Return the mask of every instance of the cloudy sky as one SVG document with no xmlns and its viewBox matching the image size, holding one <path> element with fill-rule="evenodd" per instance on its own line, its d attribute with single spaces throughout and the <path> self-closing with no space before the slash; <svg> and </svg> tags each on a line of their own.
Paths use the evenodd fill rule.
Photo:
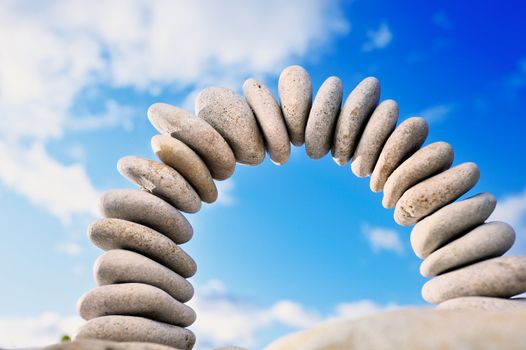
<svg viewBox="0 0 526 350">
<path fill-rule="evenodd" d="M 84 230 L 97 216 L 97 199 L 105 189 L 133 186 L 119 176 L 114 165 L 121 156 L 132 154 L 153 158 L 149 143 L 155 131 L 147 122 L 146 109 L 153 102 L 166 102 L 192 109 L 194 96 L 204 87 L 217 84 L 240 91 L 244 80 L 253 76 L 265 82 L 275 94 L 279 72 L 289 64 L 303 64 L 312 74 L 314 92 L 330 74 L 342 78 L 346 95 L 365 76 L 374 75 L 382 81 L 382 97 L 399 101 L 402 118 L 423 114 L 432 128 L 427 142 L 446 141 L 455 146 L 456 162 L 473 161 L 480 165 L 482 178 L 471 194 L 491 190 L 501 202 L 494 217 L 513 223 L 519 237 L 513 253 L 526 254 L 526 150 L 524 101 L 526 97 L 525 5 L 518 1 L 426 2 L 292 0 L 236 1 L 0 1 L 0 259 L 0 347 L 22 347 L 42 345 L 57 341 L 63 333 L 71 334 L 82 321 L 76 316 L 75 303 L 80 295 L 94 286 L 90 267 L 101 252 L 90 244 Z M 195 228 L 195 238 L 183 247 L 197 260 L 199 272 L 192 280 L 198 292 L 191 302 L 199 316 L 194 328 L 199 340 L 198 348 L 232 344 L 258 349 L 277 336 L 337 317 L 355 317 L 387 308 L 424 304 L 419 293 L 425 279 L 418 275 L 419 261 L 409 249 L 409 229 L 395 226 L 391 211 L 381 209 L 381 195 L 370 193 L 367 180 L 354 178 L 348 166 L 338 168 L 329 156 L 317 161 L 308 160 L 303 147 L 294 149 L 289 163 L 279 168 L 267 160 L 257 168 L 238 166 L 233 179 L 218 183 L 221 195 L 217 204 L 204 206 L 200 213 L 188 216 Z"/>
</svg>

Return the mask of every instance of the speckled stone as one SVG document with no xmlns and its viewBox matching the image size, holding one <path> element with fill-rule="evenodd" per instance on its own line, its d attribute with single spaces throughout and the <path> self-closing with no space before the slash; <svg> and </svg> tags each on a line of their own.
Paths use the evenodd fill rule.
<svg viewBox="0 0 526 350">
<path fill-rule="evenodd" d="M 282 165 L 288 161 L 290 154 L 290 142 L 287 130 L 281 109 L 269 89 L 263 84 L 255 79 L 247 79 L 243 85 L 243 90 L 245 97 L 257 120 L 264 138 L 267 149 L 271 159 L 275 164 Z"/>
<path fill-rule="evenodd" d="M 394 216 L 395 221 L 399 224 L 405 226 L 413 225 L 421 219 L 455 200 L 468 191 L 476 184 L 480 176 L 480 173 L 477 165 L 471 162 L 467 162 L 447 170 L 424 181 L 412 187 L 404 193 L 396 205 Z"/>
<path fill-rule="evenodd" d="M 184 243 L 190 240 L 193 234 L 193 230 L 187 219 L 176 209 L 168 203 L 158 197 L 147 192 L 133 189 L 115 189 L 104 193 L 99 202 L 99 208 L 103 216 L 110 218 L 116 218 L 134 222 L 147 226 L 165 235 L 178 244 Z"/>
<path fill-rule="evenodd" d="M 399 113 L 399 107 L 395 100 L 385 100 L 376 107 L 369 120 L 359 141 L 353 156 L 351 164 L 351 169 L 356 176 L 361 177 L 369 176 L 372 172 L 377 161 L 381 151 L 385 144 L 388 138 L 395 128 Z"/>
<path fill-rule="evenodd" d="M 441 275 L 436 277 L 424 284 L 422 291 L 423 298 L 430 303 L 437 304 L 453 298 L 472 296 L 502 297 L 507 298 L 526 292 L 526 257 L 522 256 L 505 256 L 487 260 L 458 269 Z"/>
<path fill-rule="evenodd" d="M 195 321 L 196 317 L 195 312 L 188 306 L 176 300 L 164 291 L 156 287 L 140 283 L 124 283 L 101 286 L 91 290 L 84 294 L 79 300 L 77 306 L 80 316 L 86 320 L 90 320 L 97 317 L 112 315 L 123 315 L 143 317 L 161 322 L 184 327 L 190 326 Z"/>
<path fill-rule="evenodd" d="M 198 117 L 206 121 L 220 133 L 230 146 L 234 153 L 236 160 L 241 163 L 249 165 L 256 165 L 262 162 L 265 156 L 265 149 L 263 139 L 256 120 L 246 100 L 229 89 L 220 87 L 210 87 L 201 91 L 196 98 L 195 103 L 195 112 Z"/>
<path fill-rule="evenodd" d="M 63 342 L 49 346 L 44 348 L 44 350 L 178 350 L 175 348 L 159 344 L 139 342 L 119 342 L 90 339 L 78 339 L 80 340 Z"/>
<path fill-rule="evenodd" d="M 347 98 L 342 108 L 336 124 L 332 149 L 332 156 L 335 162 L 339 165 L 345 165 L 352 157 L 361 134 L 367 122 L 378 102 L 380 95 L 380 84 L 379 80 L 373 77 L 368 77 L 361 81 L 357 87 L 353 90 Z"/>
<path fill-rule="evenodd" d="M 448 143 L 442 142 L 435 142 L 419 150 L 404 162 L 390 175 L 385 184 L 383 191 L 384 193 L 382 202 L 383 208 L 394 208 L 397 202 L 406 190 L 418 183 L 449 168 L 453 161 L 454 155 L 452 147 Z"/>
<path fill-rule="evenodd" d="M 424 142 L 428 134 L 428 125 L 424 118 L 414 117 L 406 120 L 399 125 L 392 133 L 387 140 L 379 156 L 371 176 L 370 185 L 370 189 L 374 192 L 378 192 L 382 191 L 388 178 L 403 161 L 415 153 Z"/>
<path fill-rule="evenodd" d="M 227 346 L 225 347 L 216 348 L 213 350 L 246 350 L 248 349 L 240 347 L 234 346 Z"/>
<path fill-rule="evenodd" d="M 308 156 L 313 159 L 318 159 L 326 155 L 331 148 L 332 144 L 335 125 L 340 111 L 342 99 L 343 89 L 341 80 L 337 77 L 332 76 L 325 80 L 319 89 L 314 100 L 307 122 L 305 133 L 305 146 Z"/>
<path fill-rule="evenodd" d="M 139 186 L 144 190 L 157 196 L 165 200 L 178 209 L 185 212 L 194 213 L 198 211 L 201 207 L 201 201 L 198 195 L 190 185 L 177 171 L 166 165 L 155 161 L 135 156 L 127 156 L 122 158 L 118 162 L 117 167 L 120 173 L 129 180 Z"/>
<path fill-rule="evenodd" d="M 224 180 L 228 178 L 233 174 L 235 167 L 235 158 L 231 148 L 222 136 L 211 126 L 205 121 L 182 109 L 168 104 L 160 103 L 156 103 L 149 107 L 148 112 L 148 117 L 153 126 L 161 133 L 172 136 L 183 142 L 198 154 L 205 163 L 211 173 L 213 178 L 220 180 Z"/>
<path fill-rule="evenodd" d="M 117 249 L 113 249 L 106 252 L 96 260 L 93 268 L 93 272 L 96 283 L 100 286 L 121 283 L 142 283 L 151 285 L 160 288 L 177 300 L 184 303 L 190 300 L 194 294 L 194 290 L 191 284 L 185 279 L 168 268 L 147 257 L 131 251 Z"/>
<path fill-rule="evenodd" d="M 526 298 L 514 298 L 510 299 L 485 297 L 461 297 L 459 298 L 451 299 L 437 305 L 437 308 L 441 310 L 469 310 L 492 311 L 503 311 L 526 310 Z"/>
<path fill-rule="evenodd" d="M 190 148 L 182 142 L 170 136 L 164 135 L 156 135 L 151 140 L 151 146 L 153 151 L 162 162 L 174 169 L 184 177 L 198 194 L 202 201 L 209 203 L 213 203 L 217 199 L 218 193 L 210 172 L 200 157 Z"/>
<path fill-rule="evenodd" d="M 195 336 L 192 331 L 176 326 L 140 317 L 130 316 L 103 316 L 91 320 L 81 327 L 75 339 L 102 339 L 112 341 L 141 342 L 147 342 L 161 344 L 187 350 L 191 350 L 195 342 Z"/>
<path fill-rule="evenodd" d="M 442 247 L 431 254 L 424 260 L 420 266 L 420 271 L 423 276 L 427 277 L 431 277 L 456 267 L 485 259 L 501 256 L 511 247 L 515 240 L 515 232 L 511 226 L 502 222 L 490 222 L 477 227 L 466 234 Z"/>
<path fill-rule="evenodd" d="M 301 66 L 294 65 L 286 68 L 280 74 L 278 85 L 278 90 L 281 107 L 291 143 L 296 146 L 302 146 L 305 140 L 305 130 L 308 116 L 312 101 L 312 86 L 311 79 L 307 71 Z"/>
<path fill-rule="evenodd" d="M 423 259 L 447 242 L 474 227 L 484 222 L 491 214 L 495 208 L 496 204 L 496 198 L 492 195 L 488 193 L 481 193 L 459 202 L 452 203 L 440 209 L 431 215 L 425 218 L 416 224 L 411 233 L 411 244 L 414 251 L 417 256 Z"/>
<path fill-rule="evenodd" d="M 194 275 L 196 271 L 196 265 L 193 259 L 171 240 L 160 233 L 154 230 L 142 225 L 118 219 L 101 219 L 90 225 L 88 229 L 88 236 L 95 245 L 104 250 L 117 249 L 124 249 L 138 252 L 147 256 L 164 265 L 185 278 L 188 278 Z"/>
</svg>

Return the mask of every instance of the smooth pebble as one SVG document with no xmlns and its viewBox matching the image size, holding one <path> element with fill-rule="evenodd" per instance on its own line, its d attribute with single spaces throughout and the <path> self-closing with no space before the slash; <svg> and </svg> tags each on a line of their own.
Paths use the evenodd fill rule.
<svg viewBox="0 0 526 350">
<path fill-rule="evenodd" d="M 437 309 L 444 310 L 469 310 L 492 311 L 503 311 L 526 310 L 526 298 L 514 298 L 510 299 L 486 297 L 476 297 L 472 296 L 470 297 L 462 297 L 448 300 L 437 305 Z"/>
</svg>

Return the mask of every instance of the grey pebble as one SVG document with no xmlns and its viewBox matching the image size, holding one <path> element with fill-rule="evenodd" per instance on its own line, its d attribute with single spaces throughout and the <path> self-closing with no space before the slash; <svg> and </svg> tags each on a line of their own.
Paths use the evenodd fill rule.
<svg viewBox="0 0 526 350">
<path fill-rule="evenodd" d="M 437 308 L 441 310 L 467 310 L 494 311 L 503 311 L 526 310 L 526 298 L 514 298 L 510 299 L 486 297 L 478 297 L 472 296 L 470 297 L 462 297 L 448 300 L 437 305 Z"/>
<path fill-rule="evenodd" d="M 154 343 L 134 342 L 117 342 L 104 340 L 90 339 L 78 339 L 80 340 L 61 342 L 44 348 L 44 350 L 176 350 L 178 349 L 168 346 Z"/>
</svg>

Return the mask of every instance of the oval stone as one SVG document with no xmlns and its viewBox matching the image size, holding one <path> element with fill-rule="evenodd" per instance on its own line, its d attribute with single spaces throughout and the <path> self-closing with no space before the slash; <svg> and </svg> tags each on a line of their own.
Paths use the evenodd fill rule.
<svg viewBox="0 0 526 350">
<path fill-rule="evenodd" d="M 398 104 L 393 100 L 385 100 L 376 107 L 369 120 L 361 136 L 356 149 L 352 158 L 351 169 L 356 176 L 363 177 L 369 176 L 372 172 L 377 161 L 381 151 L 384 146 L 386 141 L 395 128 L 399 113 Z"/>
<path fill-rule="evenodd" d="M 65 341 L 43 348 L 43 350 L 173 350 L 175 348 L 164 345 L 151 343 L 137 342 L 117 342 L 104 340 L 88 339 L 80 339 L 73 341 Z"/>
<path fill-rule="evenodd" d="M 177 300 L 184 303 L 190 300 L 193 296 L 194 290 L 191 284 L 185 279 L 168 268 L 147 257 L 131 251 L 118 249 L 113 249 L 106 252 L 96 260 L 93 269 L 96 284 L 100 286 L 121 283 L 142 283 L 151 285 L 160 288 Z"/>
<path fill-rule="evenodd" d="M 174 169 L 164 164 L 151 160 L 135 156 L 127 156 L 122 158 L 118 162 L 117 167 L 120 173 L 129 180 L 139 186 L 144 190 L 157 196 L 165 200 L 178 209 L 185 212 L 194 213 L 198 211 L 201 207 L 201 201 L 199 196 L 186 180 Z"/>
<path fill-rule="evenodd" d="M 305 130 L 308 116 L 312 101 L 312 88 L 311 79 L 307 71 L 303 67 L 296 65 L 285 68 L 280 75 L 278 85 L 278 90 L 281 107 L 290 139 L 292 144 L 296 146 L 303 145 L 305 138 Z"/>
<path fill-rule="evenodd" d="M 481 193 L 467 199 L 447 205 L 417 223 L 412 230 L 410 239 L 412 248 L 417 256 L 423 259 L 450 240 L 462 234 L 468 230 L 484 222 L 491 214 L 495 208 L 496 204 L 496 198 L 492 195 L 488 193 Z"/>
<path fill-rule="evenodd" d="M 378 102 L 380 95 L 380 83 L 378 79 L 373 77 L 367 77 L 358 84 L 348 96 L 343 106 L 337 121 L 335 129 L 332 151 L 332 156 L 335 162 L 339 165 L 345 165 L 352 157 L 360 135 Z"/>
<path fill-rule="evenodd" d="M 183 142 L 198 154 L 205 163 L 210 171 L 213 178 L 220 180 L 224 180 L 232 176 L 235 168 L 235 157 L 230 147 L 221 135 L 203 119 L 195 117 L 193 114 L 182 109 L 165 103 L 157 103 L 150 106 L 148 110 L 148 117 L 152 125 L 162 134 L 169 135 Z"/>
<path fill-rule="evenodd" d="M 420 266 L 420 271 L 423 276 L 428 277 L 434 276 L 456 267 L 489 258 L 497 257 L 502 255 L 511 247 L 515 240 L 515 232 L 511 226 L 502 222 L 490 222 L 477 227 L 464 235 L 432 253 L 424 260 Z"/>
<path fill-rule="evenodd" d="M 307 122 L 305 133 L 305 146 L 308 156 L 313 159 L 318 159 L 326 155 L 331 148 L 335 125 L 340 111 L 342 99 L 343 89 L 341 80 L 337 77 L 332 76 L 325 80 L 318 91 L 314 100 Z"/>
<path fill-rule="evenodd" d="M 424 142 L 428 134 L 428 125 L 424 118 L 417 117 L 412 117 L 401 123 L 392 133 L 387 140 L 378 158 L 371 176 L 370 185 L 370 189 L 374 192 L 379 192 L 383 190 L 384 185 L 388 178 L 399 165 L 406 159 L 416 152 Z"/>
<path fill-rule="evenodd" d="M 151 258 L 169 268 L 183 277 L 188 278 L 194 275 L 196 271 L 196 265 L 193 259 L 169 238 L 154 230 L 142 225 L 127 221 L 118 219 L 101 219 L 91 224 L 88 229 L 88 236 L 95 245 L 104 250 L 117 249 L 123 249 L 135 251 Z"/>
<path fill-rule="evenodd" d="M 469 310 L 492 311 L 503 311 L 526 310 L 526 298 L 514 298 L 510 299 L 486 297 L 473 297 L 462 297 L 448 300 L 437 305 L 437 308 L 443 310 Z"/>
<path fill-rule="evenodd" d="M 401 164 L 388 178 L 384 186 L 383 192 L 384 192 L 382 203 L 384 208 L 391 208 L 395 207 L 396 203 L 407 189 L 427 178 L 445 170 L 449 168 L 453 161 L 454 155 L 452 147 L 448 143 L 442 142 L 435 142 L 419 150 Z"/>
<path fill-rule="evenodd" d="M 195 336 L 193 332 L 187 329 L 165 323 L 134 316 L 104 316 L 92 319 L 82 326 L 77 334 L 76 339 L 98 339 L 123 342 L 147 342 L 161 344 L 171 346 L 178 349 L 191 350 L 195 342 Z"/>
<path fill-rule="evenodd" d="M 233 150 L 236 160 L 241 163 L 249 165 L 256 165 L 262 162 L 265 156 L 265 149 L 262 136 L 255 118 L 249 106 L 245 100 L 230 89 L 219 87 L 210 87 L 201 91 L 196 98 L 195 105 L 195 112 L 198 117 L 206 121 L 221 134 Z"/>
<path fill-rule="evenodd" d="M 526 257 L 522 256 L 505 256 L 491 259 L 464 267 L 460 269 L 440 275 L 425 283 L 422 290 L 422 295 L 425 300 L 434 304 L 438 304 L 450 299 L 461 297 L 470 296 L 502 297 L 507 298 L 526 292 Z"/>
<path fill-rule="evenodd" d="M 248 103 L 253 111 L 261 129 L 270 158 L 275 164 L 282 165 L 286 163 L 290 155 L 290 141 L 284 119 L 280 108 L 270 90 L 263 84 L 255 79 L 247 79 L 243 85 L 243 92 Z"/>
<path fill-rule="evenodd" d="M 181 174 L 191 185 L 198 194 L 202 201 L 209 203 L 213 203 L 217 199 L 218 193 L 210 172 L 200 157 L 190 148 L 182 142 L 170 136 L 164 135 L 156 135 L 151 140 L 151 146 L 153 151 L 162 162 L 171 167 Z"/>
</svg>

